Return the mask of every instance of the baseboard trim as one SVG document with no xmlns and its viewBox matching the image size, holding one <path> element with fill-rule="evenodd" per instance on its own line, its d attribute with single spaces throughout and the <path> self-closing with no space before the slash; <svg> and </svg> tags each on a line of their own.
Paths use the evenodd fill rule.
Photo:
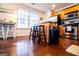
<svg viewBox="0 0 79 59">
<path fill-rule="evenodd" d="M 29 35 L 25 36 L 16 36 L 16 38 L 23 37 L 29 37 Z"/>
</svg>

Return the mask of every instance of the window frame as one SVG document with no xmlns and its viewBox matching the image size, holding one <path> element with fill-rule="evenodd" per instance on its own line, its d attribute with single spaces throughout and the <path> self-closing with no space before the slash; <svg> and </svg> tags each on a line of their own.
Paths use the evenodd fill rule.
<svg viewBox="0 0 79 59">
<path fill-rule="evenodd" d="M 20 10 L 24 11 L 23 10 L 27 12 L 28 12 L 28 17 L 27 15 L 28 19 L 27 17 L 28 25 L 27 23 L 28 27 L 24 28 L 18 28 L 18 19 L 19 19 L 23 20 L 20 18 L 18 18 L 18 12 L 19 8 L 17 11 L 17 27 L 15 28 L 20 29 L 25 29 L 23 30 L 28 29 L 30 29 L 30 21 L 37 22 L 39 23 L 39 19 L 39 15 L 35 13 L 22 9 Z M 35 14 L 38 16 L 38 19 L 36 20 L 31 20 L 30 14 L 32 13 Z"/>
</svg>

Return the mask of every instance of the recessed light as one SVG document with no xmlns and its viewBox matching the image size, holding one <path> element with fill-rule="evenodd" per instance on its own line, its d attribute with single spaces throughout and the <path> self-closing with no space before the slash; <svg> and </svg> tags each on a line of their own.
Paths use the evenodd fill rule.
<svg viewBox="0 0 79 59">
<path fill-rule="evenodd" d="M 52 7 L 55 7 L 55 4 L 53 4 Z"/>
<path fill-rule="evenodd" d="M 32 5 L 37 5 L 34 3 L 32 3 Z"/>
</svg>

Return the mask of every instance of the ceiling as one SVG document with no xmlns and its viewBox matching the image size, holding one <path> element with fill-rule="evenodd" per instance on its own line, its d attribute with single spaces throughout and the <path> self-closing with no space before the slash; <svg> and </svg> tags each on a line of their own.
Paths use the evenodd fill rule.
<svg viewBox="0 0 79 59">
<path fill-rule="evenodd" d="M 75 3 L 24 3 L 24 5 L 26 5 L 37 10 L 44 12 L 46 12 L 50 10 L 53 11 L 57 11 L 69 6 L 76 4 Z M 56 6 L 54 7 L 52 7 L 53 4 Z"/>
</svg>

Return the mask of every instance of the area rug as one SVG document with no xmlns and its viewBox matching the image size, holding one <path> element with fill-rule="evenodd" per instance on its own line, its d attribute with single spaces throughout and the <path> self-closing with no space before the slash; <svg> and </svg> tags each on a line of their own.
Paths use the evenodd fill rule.
<svg viewBox="0 0 79 59">
<path fill-rule="evenodd" d="M 79 56 L 79 46 L 75 45 L 73 45 L 69 46 L 66 50 L 66 52 Z"/>
</svg>

